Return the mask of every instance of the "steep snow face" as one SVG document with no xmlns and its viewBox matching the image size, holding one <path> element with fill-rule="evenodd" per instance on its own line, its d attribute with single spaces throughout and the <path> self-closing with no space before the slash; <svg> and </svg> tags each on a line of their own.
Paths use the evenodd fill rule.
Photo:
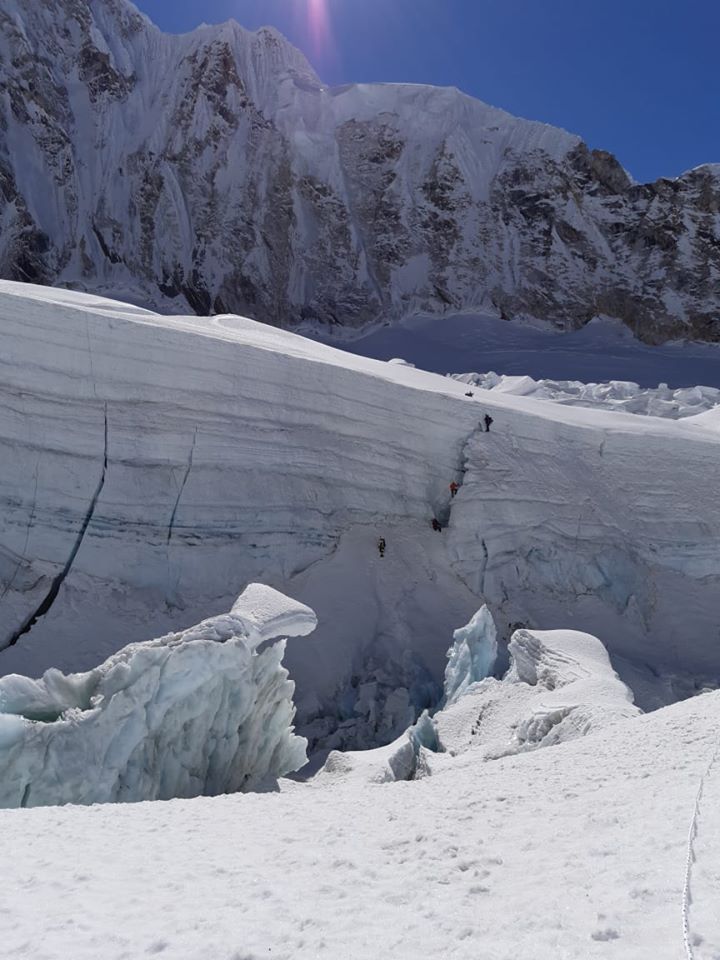
<svg viewBox="0 0 720 960">
<path fill-rule="evenodd" d="M 720 509 L 713 484 L 718 467 L 717 423 L 707 416 L 671 421 L 572 407 L 492 391 L 467 399 L 466 385 L 406 366 L 361 359 L 239 317 L 172 318 L 66 291 L 3 282 L 0 292 L 0 501 L 1 671 L 37 675 L 47 669 L 87 670 L 131 641 L 157 636 L 229 608 L 242 585 L 261 580 L 314 608 L 321 624 L 310 639 L 289 647 L 286 663 L 297 684 L 298 719 L 304 734 L 327 748 L 345 749 L 393 741 L 427 708 L 438 704 L 452 632 L 487 602 L 503 642 L 520 623 L 538 629 L 562 625 L 600 635 L 614 655 L 661 673 L 711 681 L 717 676 L 716 633 L 720 609 Z M 477 429 L 488 409 L 496 420 L 489 434 Z M 452 479 L 462 483 L 455 500 L 447 488 Z M 445 526 L 439 533 L 430 528 L 434 516 Z"/>
<path fill-rule="evenodd" d="M 323 739 L 346 723 L 335 747 L 393 739 L 440 696 L 445 649 L 454 628 L 479 607 L 477 598 L 448 567 L 444 537 L 431 530 L 429 518 L 446 510 L 447 484 L 457 473 L 466 436 L 477 426 L 475 406 L 457 402 L 458 386 L 419 371 L 361 360 L 241 318 L 173 319 L 61 291 L 5 283 L 2 300 L 2 496 L 0 551 L 2 630 L 1 670 L 35 674 L 53 666 L 66 670 L 86 670 L 128 642 L 197 622 L 230 603 L 243 583 L 260 580 L 287 591 L 317 609 L 322 624 L 306 646 L 288 651 L 288 665 L 297 684 L 300 720 L 318 720 L 310 735 Z M 381 559 L 376 543 L 382 534 L 388 545 Z"/>
<path fill-rule="evenodd" d="M 648 342 L 677 337 L 719 339 L 718 312 L 720 167 L 701 167 L 676 180 L 636 186 L 609 153 L 589 150 L 578 138 L 552 127 L 517 119 L 453 90 L 410 85 L 357 85 L 334 89 L 323 86 L 300 53 L 272 29 L 250 34 L 233 22 L 180 36 L 164 36 L 125 0 L 48 0 L 43 4 L 6 0 L 0 13 L 0 277 L 73 286 L 156 306 L 166 312 L 242 312 L 275 324 L 356 328 L 425 311 L 435 314 L 482 308 L 502 317 L 534 317 L 573 329 L 601 312 L 620 318 Z"/>
<path fill-rule="evenodd" d="M 22 807 L 69 803 L 128 802 L 237 792 L 298 769 L 306 762 L 304 739 L 292 735 L 294 686 L 282 664 L 285 641 L 257 650 L 258 644 L 278 636 L 304 636 L 317 624 L 313 611 L 266 587 L 256 584 L 249 586 L 227 615 L 215 617 L 185 631 L 148 642 L 130 645 L 90 672 L 68 676 L 51 669 L 39 681 L 12 674 L 0 679 L 0 807 Z"/>
<path fill-rule="evenodd" d="M 691 661 L 710 678 L 717 675 L 717 647 L 714 602 L 706 606 L 707 590 L 720 577 L 717 544 L 719 512 L 709 499 L 710 472 L 718 462 L 717 447 L 696 447 L 702 420 L 716 411 L 672 423 L 618 413 L 548 404 L 557 410 L 557 416 L 547 415 L 547 402 L 529 400 L 539 416 L 505 418 L 487 434 L 476 434 L 467 443 L 463 486 L 454 503 L 449 529 L 449 547 L 456 571 L 487 601 L 500 627 L 567 625 L 602 637 L 614 654 L 649 663 L 662 661 L 666 672 L 680 674 Z M 490 394 L 514 405 L 521 399 L 494 392 L 479 397 L 484 407 Z M 715 419 L 707 421 L 708 438 L 717 427 Z"/>
</svg>

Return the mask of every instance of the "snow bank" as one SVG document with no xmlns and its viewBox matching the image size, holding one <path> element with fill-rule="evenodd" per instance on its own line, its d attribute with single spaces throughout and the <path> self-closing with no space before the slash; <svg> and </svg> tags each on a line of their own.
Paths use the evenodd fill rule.
<svg viewBox="0 0 720 960">
<path fill-rule="evenodd" d="M 588 634 L 570 630 L 536 631 L 521 629 L 514 632 L 509 645 L 510 667 L 503 680 L 487 679 L 468 688 L 465 695 L 452 701 L 435 718 L 440 748 L 455 755 L 471 748 L 480 750 L 485 760 L 551 745 L 584 736 L 622 719 L 638 715 L 640 711 L 634 706 L 632 693 L 613 670 L 606 649 L 598 639 Z"/>
<path fill-rule="evenodd" d="M 89 673 L 67 676 L 51 669 L 39 680 L 13 675 L 0 679 L 0 807 L 165 799 L 220 794 L 252 789 L 266 779 L 299 769 L 305 762 L 305 741 L 292 733 L 294 685 L 282 665 L 285 641 L 258 649 L 263 642 L 279 636 L 305 636 L 313 630 L 317 622 L 312 610 L 263 585 L 251 584 L 226 615 L 211 618 L 187 630 L 144 643 L 131 644 Z"/>
<path fill-rule="evenodd" d="M 416 782 L 365 786 L 352 782 L 281 783 L 281 792 L 130 805 L 0 811 L 3 851 L 2 954 L 20 960 L 121 960 L 157 957 L 181 960 L 260 958 L 358 960 L 438 958 L 516 960 L 676 960 L 683 956 L 681 911 L 689 829 L 700 783 L 705 782 L 695 832 L 689 928 L 697 960 L 720 954 L 720 847 L 720 796 L 715 788 L 720 765 L 703 781 L 717 747 L 720 692 L 698 697 L 562 746 L 479 765 L 472 753 L 447 760 L 453 769 Z"/>
<path fill-rule="evenodd" d="M 432 718 L 427 712 L 397 740 L 387 746 L 363 752 L 331 752 L 318 778 L 373 783 L 418 779 L 446 770 L 453 758 L 472 749 L 479 760 L 486 761 L 582 737 L 619 720 L 636 716 L 641 712 L 634 706 L 632 692 L 617 678 L 603 644 L 595 637 L 575 631 L 515 631 L 509 644 L 510 666 L 503 680 L 488 678 L 497 656 L 496 627 L 489 611 L 485 605 L 466 626 L 455 631 L 446 674 L 444 705 Z"/>
<path fill-rule="evenodd" d="M 697 386 L 673 389 L 662 383 L 654 388 L 642 388 L 635 382 L 614 380 L 604 383 L 583 383 L 579 381 L 542 379 L 536 380 L 529 376 L 499 375 L 493 372 L 452 375 L 452 379 L 484 390 L 511 395 L 551 400 L 565 405 L 598 408 L 661 418 L 678 419 L 695 416 L 720 405 L 720 389 L 708 386 Z"/>
<path fill-rule="evenodd" d="M 425 710 L 418 721 L 393 742 L 384 746 L 362 751 L 331 751 L 315 779 L 320 784 L 328 780 L 353 781 L 368 783 L 384 783 L 419 779 L 430 772 L 429 756 L 442 751 L 434 721 Z"/>
</svg>

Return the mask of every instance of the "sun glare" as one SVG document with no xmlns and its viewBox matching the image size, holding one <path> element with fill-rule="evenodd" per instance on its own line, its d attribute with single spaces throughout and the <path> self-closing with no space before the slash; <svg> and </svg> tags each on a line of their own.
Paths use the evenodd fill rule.
<svg viewBox="0 0 720 960">
<path fill-rule="evenodd" d="M 316 53 L 321 53 L 326 50 L 330 41 L 330 18 L 328 6 L 328 0 L 305 0 L 307 7 L 308 22 L 310 37 Z"/>
</svg>

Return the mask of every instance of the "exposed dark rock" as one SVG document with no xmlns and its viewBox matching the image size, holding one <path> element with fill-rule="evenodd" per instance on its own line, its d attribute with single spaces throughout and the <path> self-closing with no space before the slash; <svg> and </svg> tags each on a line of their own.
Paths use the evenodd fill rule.
<svg viewBox="0 0 720 960">
<path fill-rule="evenodd" d="M 504 318 L 530 317 L 573 330 L 601 312 L 617 317 L 648 343 L 678 337 L 720 340 L 720 166 L 700 167 L 675 180 L 636 185 L 611 153 L 591 149 L 568 133 L 511 117 L 452 90 L 396 86 L 325 89 L 299 53 L 272 29 L 249 33 L 231 23 L 181 37 L 163 36 L 125 0 L 5 0 L 0 19 L 0 276 L 124 294 L 161 310 L 246 313 L 269 323 L 359 327 L 422 312 L 440 314 L 469 309 L 493 310 Z"/>
</svg>

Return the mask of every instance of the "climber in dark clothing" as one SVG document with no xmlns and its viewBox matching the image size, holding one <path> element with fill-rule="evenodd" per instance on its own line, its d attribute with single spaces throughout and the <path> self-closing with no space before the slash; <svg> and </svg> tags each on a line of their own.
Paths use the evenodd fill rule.
<svg viewBox="0 0 720 960">
<path fill-rule="evenodd" d="M 442 527 L 438 519 L 437 518 L 433 518 L 431 522 L 432 528 L 433 530 L 438 532 L 442 532 Z"/>
<path fill-rule="evenodd" d="M 455 497 L 459 489 L 458 483 L 454 481 L 450 483 L 449 487 L 451 495 L 451 499 Z"/>
<path fill-rule="evenodd" d="M 380 557 L 384 557 L 386 546 L 386 542 L 384 537 L 380 537 L 377 544 Z"/>
<path fill-rule="evenodd" d="M 475 394 L 471 391 L 469 391 L 465 393 L 466 398 L 467 397 L 473 397 L 474 395 Z"/>
<path fill-rule="evenodd" d="M 490 426 L 493 422 L 493 418 L 487 413 L 484 418 L 485 432 L 490 432 Z"/>
</svg>

